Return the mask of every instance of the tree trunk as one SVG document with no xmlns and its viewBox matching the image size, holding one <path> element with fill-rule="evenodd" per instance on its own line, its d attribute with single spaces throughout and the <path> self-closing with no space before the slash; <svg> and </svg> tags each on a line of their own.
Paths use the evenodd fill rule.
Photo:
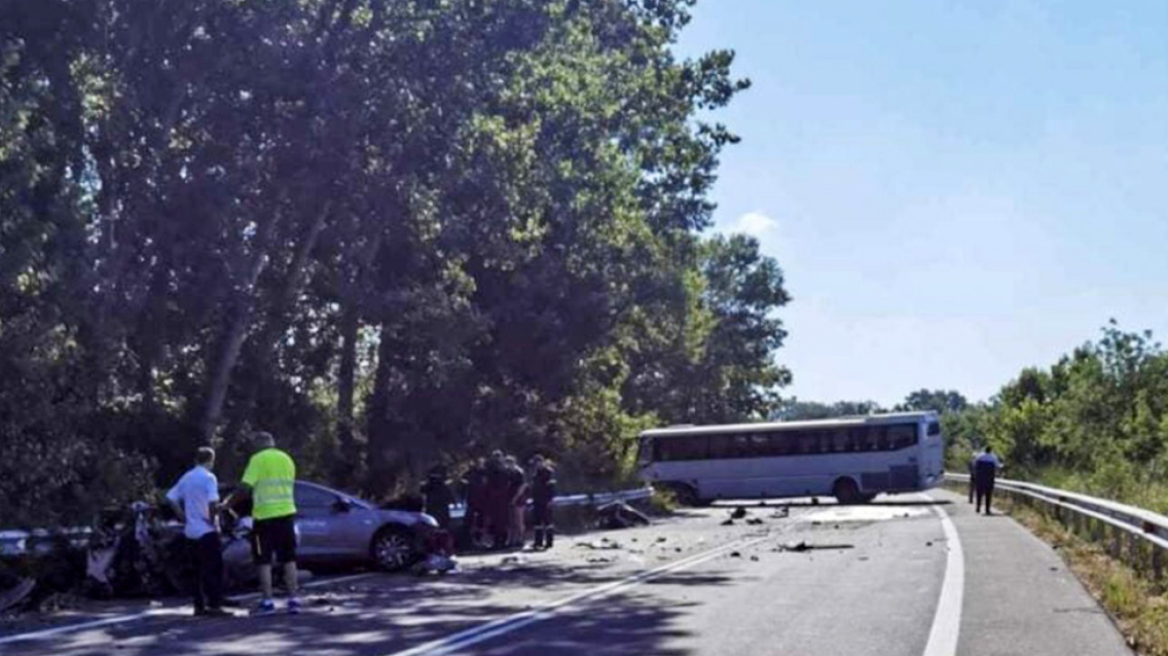
<svg viewBox="0 0 1168 656">
<path fill-rule="evenodd" d="M 389 427 L 389 390 L 392 361 L 392 351 L 389 325 L 383 323 L 379 335 L 378 359 L 375 371 L 373 388 L 368 405 L 367 430 L 367 441 L 368 479 L 365 487 L 370 492 L 376 495 L 384 494 L 391 487 L 389 453 L 390 442 Z"/>
<path fill-rule="evenodd" d="M 342 339 L 338 386 L 338 420 L 337 431 L 340 453 L 337 459 L 335 477 L 338 483 L 346 486 L 353 484 L 353 472 L 360 459 L 354 435 L 354 401 L 357 349 L 359 334 L 359 322 L 355 304 L 349 302 L 343 310 L 341 321 L 341 335 Z"/>
<path fill-rule="evenodd" d="M 214 370 L 208 393 L 205 409 L 200 425 L 200 435 L 205 443 L 210 443 L 221 417 L 233 369 L 238 359 L 252 321 L 255 303 L 254 299 L 255 289 L 259 278 L 268 263 L 268 257 L 262 249 L 257 255 L 249 273 L 246 287 L 238 296 L 235 311 L 232 315 Z"/>
</svg>

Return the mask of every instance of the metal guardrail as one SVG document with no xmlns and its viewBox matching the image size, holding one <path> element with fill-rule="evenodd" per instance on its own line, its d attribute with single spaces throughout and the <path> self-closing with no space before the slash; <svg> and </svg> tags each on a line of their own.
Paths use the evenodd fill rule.
<svg viewBox="0 0 1168 656">
<path fill-rule="evenodd" d="M 73 547 L 84 548 L 87 544 L 92 529 L 82 527 L 53 530 L 44 529 L 22 530 L 0 530 L 0 556 L 42 555 L 51 552 L 63 539 Z M 645 487 L 632 490 L 612 492 L 556 496 L 552 502 L 552 506 L 601 505 L 618 501 L 632 501 L 650 498 L 654 492 L 651 487 Z M 451 517 L 460 519 L 465 513 L 465 504 L 454 504 L 451 509 Z"/>
<path fill-rule="evenodd" d="M 1110 554 L 1136 569 L 1153 575 L 1158 582 L 1162 578 L 1164 554 L 1168 549 L 1168 517 L 1134 506 L 1083 494 L 1016 480 L 997 478 L 995 482 L 994 492 L 1005 492 L 1015 499 L 1031 505 L 1041 506 L 1076 534 L 1106 545 Z M 970 476 L 964 474 L 946 473 L 946 480 L 969 484 Z"/>
</svg>

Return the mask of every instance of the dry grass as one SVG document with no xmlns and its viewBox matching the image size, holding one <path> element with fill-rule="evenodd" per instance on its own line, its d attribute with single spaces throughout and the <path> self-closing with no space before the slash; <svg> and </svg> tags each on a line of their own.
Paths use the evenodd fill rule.
<svg viewBox="0 0 1168 656">
<path fill-rule="evenodd" d="M 1055 519 L 1030 507 L 1011 503 L 1008 495 L 1002 494 L 998 508 L 1009 514 L 1039 537 L 1059 551 L 1064 561 L 1112 617 L 1132 648 L 1144 656 L 1168 656 L 1168 595 L 1161 583 L 1151 581 L 1120 561 L 1110 556 L 1103 546 L 1080 537 Z"/>
</svg>

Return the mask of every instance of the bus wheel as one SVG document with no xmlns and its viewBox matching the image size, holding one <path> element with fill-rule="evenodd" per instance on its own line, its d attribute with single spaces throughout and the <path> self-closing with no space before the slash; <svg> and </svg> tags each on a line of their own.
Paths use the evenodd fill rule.
<svg viewBox="0 0 1168 656">
<path fill-rule="evenodd" d="M 857 485 L 853 479 L 849 478 L 840 478 L 835 483 L 833 487 L 833 495 L 840 504 L 846 505 L 859 503 L 862 498 Z"/>
<path fill-rule="evenodd" d="M 694 488 L 686 484 L 674 483 L 676 484 L 662 485 L 661 488 L 671 493 L 679 504 L 689 507 L 696 507 L 709 504 L 704 504 L 698 496 Z"/>
</svg>

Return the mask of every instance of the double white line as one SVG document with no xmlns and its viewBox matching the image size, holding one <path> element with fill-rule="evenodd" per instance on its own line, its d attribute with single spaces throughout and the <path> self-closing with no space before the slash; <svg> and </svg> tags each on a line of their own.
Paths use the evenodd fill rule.
<svg viewBox="0 0 1168 656">
<path fill-rule="evenodd" d="M 764 541 L 768 537 L 758 537 L 739 540 L 692 556 L 632 575 L 624 579 L 595 587 L 542 605 L 532 609 L 504 617 L 406 650 L 393 653 L 388 656 L 443 656 L 554 617 L 557 613 L 570 612 L 576 604 L 606 596 L 673 572 L 683 570 L 706 562 L 734 549 L 743 549 Z"/>
</svg>

